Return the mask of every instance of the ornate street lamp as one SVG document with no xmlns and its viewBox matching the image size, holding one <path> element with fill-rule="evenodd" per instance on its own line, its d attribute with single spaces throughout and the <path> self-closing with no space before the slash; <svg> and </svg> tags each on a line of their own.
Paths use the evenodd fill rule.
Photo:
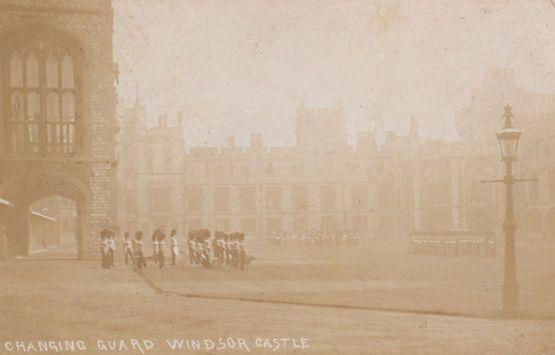
<svg viewBox="0 0 555 355">
<path fill-rule="evenodd" d="M 500 147 L 501 159 L 505 164 L 505 177 L 501 180 L 484 180 L 481 182 L 504 182 L 506 189 L 506 196 L 505 219 L 503 226 L 505 233 L 504 274 L 504 282 L 502 287 L 503 299 L 503 313 L 507 316 L 515 316 L 518 312 L 519 287 L 517 282 L 516 271 L 515 234 L 516 228 L 516 224 L 514 220 L 514 209 L 513 188 L 514 182 L 525 181 L 537 181 L 537 179 L 516 179 L 513 174 L 512 167 L 512 163 L 516 160 L 517 152 L 521 131 L 513 127 L 511 107 L 507 104 L 504 108 L 504 126 L 496 135 Z"/>
<path fill-rule="evenodd" d="M 512 120 L 513 116 L 510 105 L 506 105 L 504 115 L 505 123 L 503 129 L 496 134 L 500 147 L 502 160 L 505 164 L 505 173 L 504 182 L 506 189 L 505 221 L 503 227 L 505 231 L 505 248 L 504 269 L 503 300 L 503 314 L 512 316 L 518 314 L 518 300 L 519 288 L 516 276 L 516 263 L 515 240 L 516 223 L 514 221 L 514 211 L 513 186 L 515 179 L 512 170 L 512 164 L 516 159 L 517 150 L 521 132 L 512 126 Z"/>
</svg>

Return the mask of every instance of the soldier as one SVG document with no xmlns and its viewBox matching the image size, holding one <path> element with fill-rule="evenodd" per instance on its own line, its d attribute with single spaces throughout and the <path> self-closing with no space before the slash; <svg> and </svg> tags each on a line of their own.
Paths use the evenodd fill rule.
<svg viewBox="0 0 555 355">
<path fill-rule="evenodd" d="M 160 269 L 163 269 L 165 265 L 165 235 L 163 232 L 159 232 L 157 238 L 158 242 L 158 246 L 157 261 Z"/>
<path fill-rule="evenodd" d="M 128 259 L 130 259 L 132 264 L 133 264 L 133 252 L 132 243 L 129 239 L 129 233 L 125 231 L 124 236 L 124 240 L 123 244 L 124 252 L 124 256 L 125 264 L 128 265 Z"/>
<path fill-rule="evenodd" d="M 202 256 L 203 260 L 202 265 L 207 268 L 210 268 L 211 265 L 210 260 L 210 256 L 211 250 L 210 246 L 211 244 L 209 239 L 210 237 L 209 235 L 205 235 L 202 241 L 202 249 L 203 251 Z"/>
<path fill-rule="evenodd" d="M 101 262 L 102 268 L 107 269 L 109 268 L 108 252 L 109 246 L 108 238 L 110 233 L 110 231 L 106 229 L 105 229 L 100 232 L 101 239 L 100 247 L 101 255 Z"/>
<path fill-rule="evenodd" d="M 232 255 L 232 249 L 231 236 L 229 235 L 225 235 L 224 239 L 224 250 L 225 264 L 228 266 L 230 266 Z"/>
<path fill-rule="evenodd" d="M 144 254 L 144 243 L 142 240 L 143 236 L 143 232 L 141 231 L 137 231 L 135 235 L 135 239 L 133 242 L 134 259 L 135 263 L 135 269 L 138 270 L 142 270 L 146 265 Z"/>
<path fill-rule="evenodd" d="M 108 262 L 109 268 L 110 268 L 114 266 L 114 258 L 116 247 L 115 237 L 115 233 L 114 233 L 110 231 L 110 233 L 107 241 L 108 243 Z"/>
<path fill-rule="evenodd" d="M 239 268 L 240 270 L 244 270 L 245 265 L 247 256 L 245 251 L 244 242 L 244 233 L 243 235 L 242 233 L 238 235 L 238 260 Z"/>
<path fill-rule="evenodd" d="M 178 241 L 177 236 L 176 237 L 177 232 L 174 228 L 171 232 L 170 237 L 171 235 L 171 249 L 172 261 L 172 265 L 175 266 L 176 264 L 176 259 L 179 254 L 179 245 Z"/>
<path fill-rule="evenodd" d="M 153 253 L 152 260 L 153 258 L 154 263 L 158 263 L 159 245 L 158 235 L 160 232 L 160 230 L 156 230 L 152 235 L 152 239 Z"/>
<path fill-rule="evenodd" d="M 231 266 L 237 269 L 240 265 L 240 234 L 238 233 L 234 233 L 233 236 L 232 249 Z"/>
<path fill-rule="evenodd" d="M 219 259 L 221 263 L 224 263 L 224 257 L 225 243 L 224 239 L 226 235 L 227 234 L 223 234 L 217 237 L 214 251 L 215 255 L 215 257 Z"/>
<path fill-rule="evenodd" d="M 218 240 L 221 236 L 221 235 L 225 233 L 218 231 L 216 231 L 213 240 L 212 238 L 210 242 L 211 246 L 211 249 L 215 258 L 218 258 L 218 251 L 219 253 L 218 246 Z"/>
<path fill-rule="evenodd" d="M 191 265 L 195 263 L 196 263 L 196 243 L 194 239 L 194 232 L 192 231 L 189 232 L 188 241 L 188 246 L 189 260 Z"/>
</svg>

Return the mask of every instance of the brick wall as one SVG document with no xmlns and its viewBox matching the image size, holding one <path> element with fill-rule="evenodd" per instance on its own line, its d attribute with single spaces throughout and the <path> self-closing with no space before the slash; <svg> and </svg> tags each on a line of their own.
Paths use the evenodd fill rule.
<svg viewBox="0 0 555 355">
<path fill-rule="evenodd" d="M 10 164 L 11 169 L 0 169 L 0 195 L 15 187 L 7 184 L 17 184 L 17 174 L 29 176 L 28 167 L 40 179 L 48 181 L 50 175 L 54 173 L 64 182 L 80 189 L 82 198 L 80 207 L 86 212 L 81 224 L 83 257 L 90 258 L 98 256 L 98 234 L 100 229 L 115 226 L 117 220 L 116 203 L 115 168 L 116 97 L 115 84 L 117 68 L 113 61 L 112 46 L 113 20 L 111 0 L 0 0 L 0 47 L 3 41 L 8 41 L 12 33 L 24 32 L 30 35 L 38 34 L 45 29 L 52 29 L 77 43 L 84 59 L 82 64 L 79 68 L 81 89 L 77 94 L 81 101 L 79 119 L 84 124 L 83 139 L 78 146 L 82 149 L 74 156 L 51 157 L 12 156 L 5 145 L 0 151 L 0 164 Z M 0 108 L 1 121 L 5 121 L 5 107 Z M 6 130 L 5 124 L 0 129 Z"/>
</svg>

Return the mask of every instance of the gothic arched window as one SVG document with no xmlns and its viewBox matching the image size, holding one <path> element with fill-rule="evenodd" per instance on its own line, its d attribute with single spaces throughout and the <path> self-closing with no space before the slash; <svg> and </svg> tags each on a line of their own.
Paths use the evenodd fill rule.
<svg viewBox="0 0 555 355">
<path fill-rule="evenodd" d="M 33 34 L 17 34 L 11 44 L 3 47 L 1 55 L 5 73 L 3 83 L 5 90 L 5 126 L 8 145 L 7 150 L 13 153 L 61 154 L 65 155 L 75 153 L 78 138 L 77 129 L 79 118 L 78 96 L 79 86 L 76 80 L 76 67 L 78 62 L 73 49 L 63 37 L 47 32 L 41 35 Z"/>
</svg>

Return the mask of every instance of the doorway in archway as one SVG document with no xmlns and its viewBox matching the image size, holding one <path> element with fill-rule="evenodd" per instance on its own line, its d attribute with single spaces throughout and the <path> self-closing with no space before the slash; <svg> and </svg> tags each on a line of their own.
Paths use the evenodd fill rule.
<svg viewBox="0 0 555 355">
<path fill-rule="evenodd" d="M 30 205 L 29 214 L 30 221 L 29 226 L 29 255 L 39 257 L 79 257 L 79 246 L 78 240 L 82 237 L 79 235 L 78 211 L 78 206 L 76 202 L 68 198 L 58 195 L 54 195 L 36 201 Z"/>
</svg>

